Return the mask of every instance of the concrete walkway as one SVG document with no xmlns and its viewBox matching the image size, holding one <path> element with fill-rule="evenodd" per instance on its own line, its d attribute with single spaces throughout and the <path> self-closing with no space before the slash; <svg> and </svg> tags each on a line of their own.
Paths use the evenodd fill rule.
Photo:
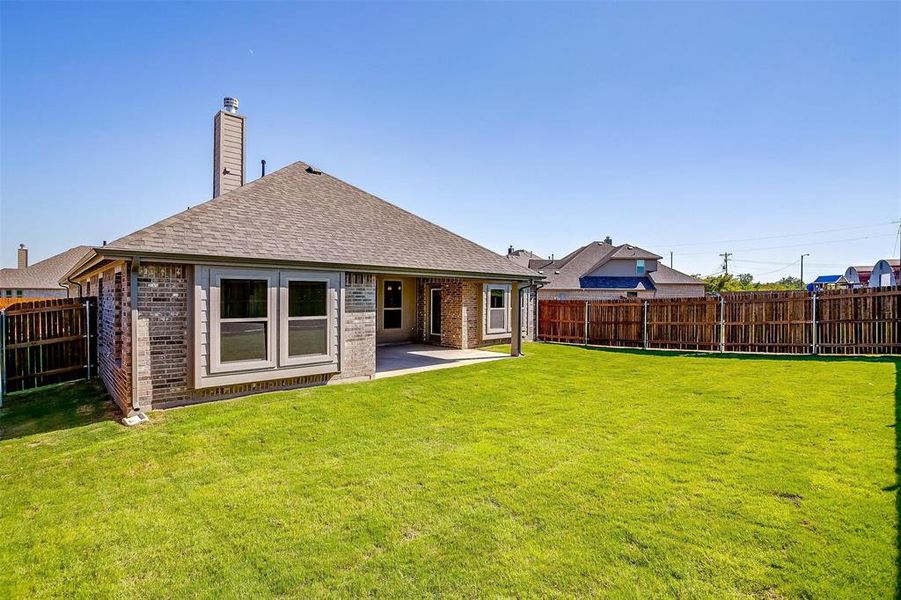
<svg viewBox="0 0 901 600">
<path fill-rule="evenodd" d="M 477 350 L 459 350 L 421 344 L 402 344 L 377 347 L 376 355 L 376 379 L 426 371 L 449 368 L 488 361 L 510 358 L 509 354 Z"/>
</svg>

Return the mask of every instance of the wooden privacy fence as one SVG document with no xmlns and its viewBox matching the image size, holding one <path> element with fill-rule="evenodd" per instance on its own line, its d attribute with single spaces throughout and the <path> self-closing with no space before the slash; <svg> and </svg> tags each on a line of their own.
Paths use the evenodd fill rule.
<svg viewBox="0 0 901 600">
<path fill-rule="evenodd" d="M 544 341 L 654 349 L 700 350 L 726 352 L 812 354 L 901 354 L 901 286 L 892 287 L 826 291 L 815 293 L 801 291 L 775 292 L 741 292 L 698 298 L 596 300 L 540 300 L 538 311 L 538 339 Z"/>
<path fill-rule="evenodd" d="M 97 315 L 95 298 L 66 298 L 17 303 L 4 309 L 0 314 L 0 358 L 2 394 L 70 380 L 90 378 L 96 374 L 96 347 Z"/>
</svg>

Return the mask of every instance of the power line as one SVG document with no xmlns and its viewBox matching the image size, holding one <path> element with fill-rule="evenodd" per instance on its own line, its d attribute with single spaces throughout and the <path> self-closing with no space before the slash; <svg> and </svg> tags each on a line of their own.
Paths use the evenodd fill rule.
<svg viewBox="0 0 901 600">
<path fill-rule="evenodd" d="M 778 265 L 785 264 L 781 261 L 767 261 L 731 258 L 729 262 L 769 265 Z M 805 265 L 819 267 L 844 267 L 848 265 L 845 263 L 827 263 L 811 262 L 805 261 Z"/>
<path fill-rule="evenodd" d="M 800 260 L 798 260 L 773 270 L 754 274 L 759 277 L 760 276 L 767 275 L 786 270 L 800 263 Z"/>
<path fill-rule="evenodd" d="M 884 223 L 844 227 L 794 233 L 735 239 L 685 243 L 649 244 L 650 246 L 665 247 L 680 247 L 709 245 L 741 242 L 758 241 L 796 237 L 802 237 L 808 235 L 814 235 L 824 233 L 832 233 L 846 231 L 884 227 L 888 225 L 893 225 L 897 222 L 883 222 Z"/>
<path fill-rule="evenodd" d="M 881 239 L 895 236 L 895 234 L 889 235 L 875 235 L 852 238 L 818 241 L 820 242 L 808 242 L 797 244 L 751 248 L 746 248 L 735 250 L 739 252 L 752 252 L 777 249 L 802 248 L 814 245 L 831 244 L 869 239 Z M 706 251 L 702 252 L 682 253 L 679 256 L 689 256 L 708 255 L 712 251 Z"/>
</svg>

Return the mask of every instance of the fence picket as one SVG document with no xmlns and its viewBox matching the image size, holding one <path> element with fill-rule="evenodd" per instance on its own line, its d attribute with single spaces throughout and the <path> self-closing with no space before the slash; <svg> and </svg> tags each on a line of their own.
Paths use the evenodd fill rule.
<svg viewBox="0 0 901 600">
<path fill-rule="evenodd" d="M 68 298 L 19 302 L 3 309 L 3 327 L 0 331 L 0 363 L 3 373 L 3 394 L 74 379 L 89 378 L 95 373 L 96 337 L 89 333 L 96 330 L 96 298 Z"/>
<path fill-rule="evenodd" d="M 595 345 L 731 352 L 812 354 L 901 354 L 901 285 L 889 288 L 869 288 L 821 291 L 815 294 L 801 291 L 767 292 L 738 292 L 702 298 L 591 300 L 541 300 L 539 307 L 539 341 L 586 343 Z"/>
</svg>

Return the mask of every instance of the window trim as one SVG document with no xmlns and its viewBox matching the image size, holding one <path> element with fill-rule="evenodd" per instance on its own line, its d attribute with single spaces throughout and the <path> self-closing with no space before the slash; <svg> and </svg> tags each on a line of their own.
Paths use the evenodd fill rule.
<svg viewBox="0 0 901 600">
<path fill-rule="evenodd" d="M 441 295 L 442 287 L 432 287 L 429 292 L 430 296 L 429 307 L 429 336 L 442 337 L 442 331 L 435 332 L 433 329 L 434 321 L 434 309 L 435 293 L 438 292 L 438 296 L 439 304 L 441 301 Z M 441 322 L 439 319 L 439 327 L 441 326 Z"/>
<path fill-rule="evenodd" d="M 483 338 L 488 339 L 492 337 L 505 337 L 512 334 L 511 327 L 511 284 L 484 284 L 483 302 L 485 306 L 483 326 Z M 496 308 L 491 308 L 490 303 L 491 292 L 494 290 L 502 290 L 504 293 L 504 307 L 500 309 Z M 491 312 L 500 310 L 504 310 L 504 323 L 503 328 L 490 328 L 490 322 Z"/>
<path fill-rule="evenodd" d="M 299 366 L 333 362 L 335 358 L 334 339 L 335 312 L 334 308 L 336 292 L 334 278 L 323 274 L 295 271 L 281 271 L 278 290 L 278 296 L 280 309 L 279 316 L 279 342 L 278 367 Z M 288 328 L 290 320 L 320 320 L 325 318 L 326 324 L 326 353 L 306 355 L 291 357 L 288 352 L 289 348 Z M 322 282 L 326 284 L 326 315 L 311 317 L 289 317 L 288 313 L 289 301 L 289 284 L 292 281 Z"/>
<path fill-rule="evenodd" d="M 404 290 L 403 281 L 399 279 L 382 279 L 381 327 L 383 331 L 399 331 L 404 329 Z M 385 306 L 386 295 L 385 288 L 389 283 L 398 283 L 400 291 L 400 306 L 389 308 Z M 397 311 L 400 315 L 400 325 L 396 327 L 387 327 L 385 323 L 385 313 L 388 311 Z"/>
<path fill-rule="evenodd" d="M 276 367 L 276 339 L 273 328 L 273 322 L 277 319 L 278 301 L 278 288 L 275 281 L 275 272 L 259 270 L 223 269 L 210 269 L 209 299 L 209 345 L 208 366 L 210 374 L 230 373 L 271 368 Z M 222 279 L 267 280 L 266 346 L 267 358 L 262 360 L 229 361 L 222 363 L 221 358 L 221 283 Z M 263 318 L 248 318 L 246 319 L 227 319 L 228 322 L 262 322 Z"/>
</svg>

